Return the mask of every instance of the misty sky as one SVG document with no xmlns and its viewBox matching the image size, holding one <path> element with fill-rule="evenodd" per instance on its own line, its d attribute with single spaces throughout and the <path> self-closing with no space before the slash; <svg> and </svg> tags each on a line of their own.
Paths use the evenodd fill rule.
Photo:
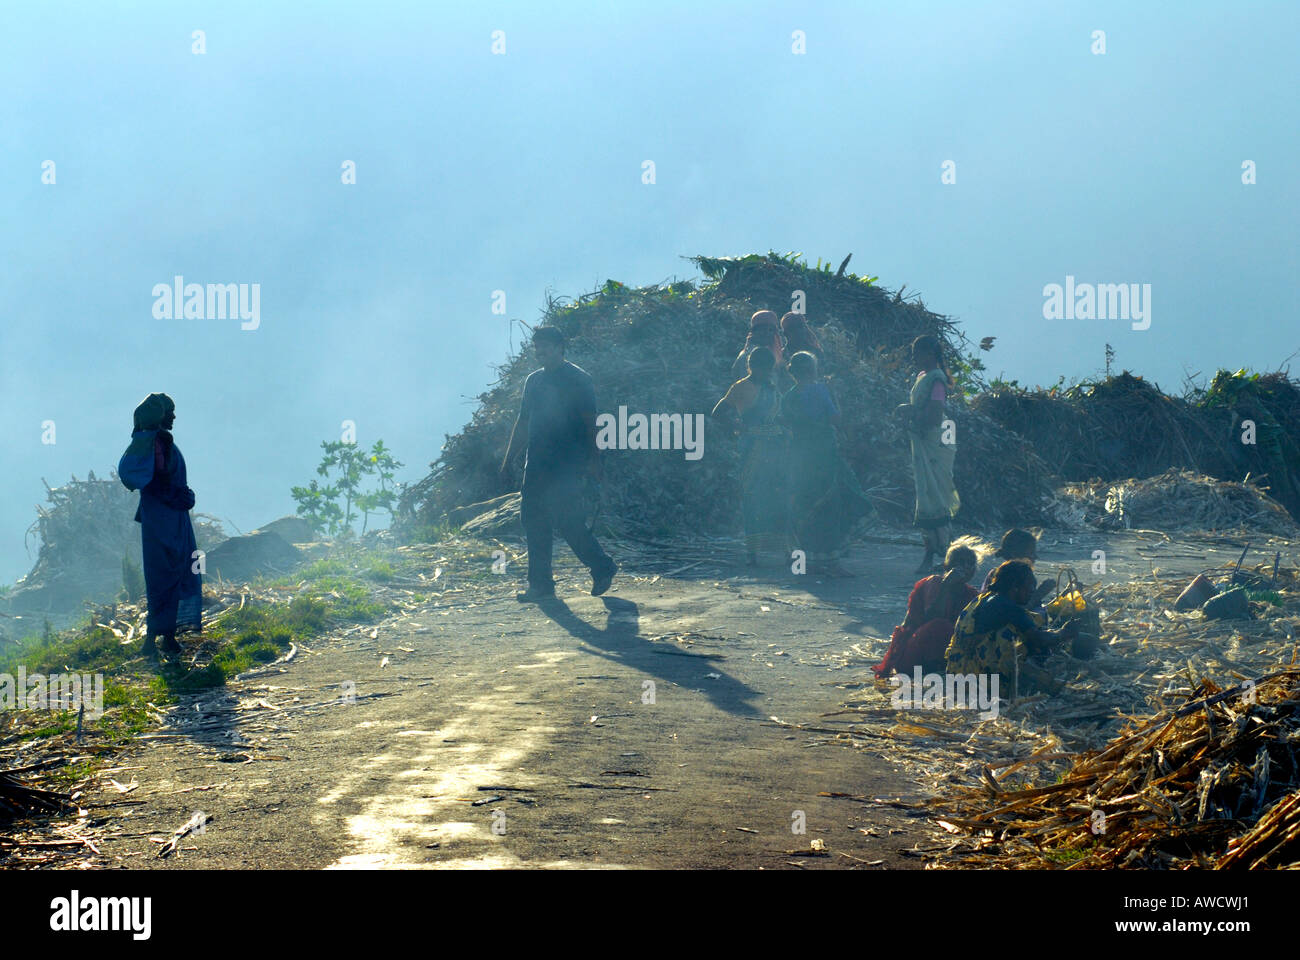
<svg viewBox="0 0 1300 960">
<path fill-rule="evenodd" d="M 1121 364 L 1177 390 L 1185 374 L 1227 365 L 1273 369 L 1298 348 L 1297 3 L 817 3 L 292 4 L 263 3 L 5 4 L 0 32 L 0 391 L 6 423 L 0 497 L 0 580 L 10 582 L 31 567 L 22 539 L 48 481 L 109 472 L 129 439 L 132 409 L 148 391 L 167 391 L 177 402 L 176 433 L 201 510 L 246 530 L 293 510 L 289 487 L 312 478 L 321 443 L 353 419 L 364 445 L 381 436 L 418 480 L 444 439 L 462 426 L 509 345 L 508 319 L 491 314 L 492 290 L 506 290 L 508 316 L 535 322 L 547 291 L 580 295 L 611 277 L 634 285 L 696 275 L 682 255 L 797 250 L 879 276 L 881 285 L 919 290 L 931 309 L 958 317 L 970 337 L 998 336 L 989 371 L 1032 384 L 1095 374 L 1110 341 Z M 1045 321 L 1042 288 L 1069 275 L 1083 282 L 1152 284 L 1152 327 L 1137 333 L 1126 320 Z M 261 284 L 261 327 L 245 332 L 237 320 L 155 320 L 151 289 L 180 273 L 188 282 Z M 1257 184 L 1242 185 L 1242 160 L 1257 163 Z M 506 55 L 491 54 L 492 30 L 505 31 Z M 1091 53 L 1093 30 L 1106 31 L 1106 55 Z M 193 30 L 206 31 L 206 54 L 191 53 Z M 339 182 L 345 160 L 356 162 L 356 185 Z M 793 30 L 805 31 L 806 55 L 791 53 Z M 956 184 L 939 182 L 945 160 L 956 162 Z M 641 183 L 645 159 L 656 162 L 656 184 Z M 41 184 L 44 161 L 55 161 L 56 184 Z M 56 444 L 41 443 L 45 420 L 56 422 Z"/>
</svg>

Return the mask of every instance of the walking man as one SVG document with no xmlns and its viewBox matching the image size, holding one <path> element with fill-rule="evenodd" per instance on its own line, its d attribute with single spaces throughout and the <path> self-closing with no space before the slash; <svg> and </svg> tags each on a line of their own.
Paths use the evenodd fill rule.
<svg viewBox="0 0 1300 960">
<path fill-rule="evenodd" d="M 542 366 L 527 377 L 520 409 L 501 468 L 503 477 L 509 478 L 512 464 L 522 446 L 521 437 L 526 435 L 526 461 L 522 489 L 521 518 L 528 545 L 528 590 L 516 596 L 523 603 L 555 598 L 552 564 L 553 531 L 557 528 L 580 561 L 592 572 L 591 596 L 600 596 L 609 589 L 618 565 L 604 552 L 587 525 L 582 505 L 584 479 L 599 482 L 602 472 L 596 441 L 596 402 L 592 379 L 585 371 L 564 359 L 565 341 L 559 329 L 541 326 L 533 335 L 533 347 Z"/>
</svg>

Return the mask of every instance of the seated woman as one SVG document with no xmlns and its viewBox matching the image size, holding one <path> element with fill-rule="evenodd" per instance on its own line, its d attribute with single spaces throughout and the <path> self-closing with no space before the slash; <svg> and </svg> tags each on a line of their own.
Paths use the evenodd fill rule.
<svg viewBox="0 0 1300 960">
<path fill-rule="evenodd" d="M 994 555 L 1003 561 L 1016 560 L 1024 561 L 1032 568 L 1036 560 L 1037 537 L 1031 531 L 1019 528 L 1014 528 L 1007 531 L 1003 536 L 999 547 Z M 1036 587 L 1027 606 L 1028 610 L 1033 613 L 1043 613 L 1042 598 L 1057 585 L 1055 580 L 1045 579 Z M 978 592 L 989 593 L 991 581 L 995 568 L 988 572 Z"/>
<path fill-rule="evenodd" d="M 950 674 L 1000 674 L 999 689 L 1009 691 L 1013 699 L 1033 689 L 1051 693 L 1059 691 L 1061 684 L 1046 671 L 1028 662 L 1030 656 L 1048 653 L 1065 640 L 1074 638 L 1078 632 L 1078 622 L 1071 622 L 1058 631 L 1046 630 L 1044 618 L 1026 609 L 1036 588 L 1036 581 L 1031 567 L 1024 561 L 1014 560 L 1002 563 L 992 574 L 989 592 L 983 593 L 960 613 L 946 656 L 946 672 Z"/>
<path fill-rule="evenodd" d="M 964 607 L 976 598 L 976 591 L 968 585 L 978 566 L 977 553 L 968 546 L 953 544 L 945 555 L 943 575 L 935 574 L 917 581 L 908 599 L 907 613 L 903 623 L 893 630 L 890 646 L 882 662 L 872 668 L 878 678 L 896 672 L 907 674 L 919 665 L 924 673 L 942 673 L 945 666 L 945 653 L 952 638 L 956 620 Z"/>
</svg>

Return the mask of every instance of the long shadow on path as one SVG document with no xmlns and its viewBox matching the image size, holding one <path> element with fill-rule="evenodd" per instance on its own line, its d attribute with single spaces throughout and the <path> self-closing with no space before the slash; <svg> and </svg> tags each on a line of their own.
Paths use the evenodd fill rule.
<svg viewBox="0 0 1300 960">
<path fill-rule="evenodd" d="M 653 643 L 640 635 L 639 608 L 635 602 L 614 597 L 602 597 L 607 614 L 606 626 L 602 629 L 589 623 L 576 614 L 559 598 L 538 605 L 538 609 L 572 636 L 586 644 L 594 655 L 625 665 L 663 681 L 703 692 L 717 709 L 736 715 L 756 717 L 764 715 L 750 703 L 762 694 L 729 674 L 716 661 L 725 660 L 725 655 L 687 652 L 669 643 Z M 710 673 L 719 674 L 717 680 L 706 676 Z"/>
</svg>

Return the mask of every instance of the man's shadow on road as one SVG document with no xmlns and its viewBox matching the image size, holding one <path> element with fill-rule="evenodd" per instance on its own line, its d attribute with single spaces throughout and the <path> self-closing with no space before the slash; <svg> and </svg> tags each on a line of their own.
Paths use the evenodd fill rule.
<svg viewBox="0 0 1300 960">
<path fill-rule="evenodd" d="M 537 604 L 538 609 L 571 635 L 589 646 L 594 655 L 628 666 L 664 681 L 705 693 L 716 708 L 731 714 L 747 716 L 764 716 L 750 702 L 761 693 L 726 673 L 715 661 L 726 658 L 721 654 L 690 653 L 671 643 L 653 643 L 640 635 L 639 608 L 635 602 L 615 597 L 601 597 L 608 615 L 605 629 L 592 625 L 573 612 L 559 597 Z M 707 677 L 709 673 L 719 674 L 717 679 Z"/>
</svg>

